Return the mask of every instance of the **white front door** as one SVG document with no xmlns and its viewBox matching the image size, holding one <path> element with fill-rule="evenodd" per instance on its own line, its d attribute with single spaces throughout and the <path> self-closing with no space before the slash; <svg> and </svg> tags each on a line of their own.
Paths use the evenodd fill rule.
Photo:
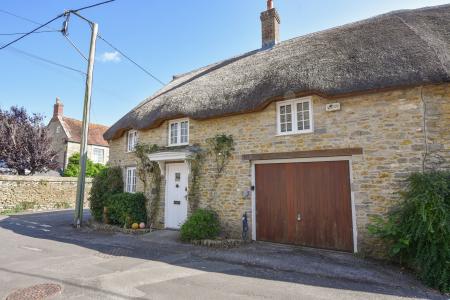
<svg viewBox="0 0 450 300">
<path fill-rule="evenodd" d="M 188 203 L 187 205 L 188 177 L 188 169 L 186 163 L 173 163 L 167 164 L 166 177 L 166 184 L 165 227 L 173 229 L 179 229 L 186 220 L 187 216 L 187 211 Z"/>
</svg>

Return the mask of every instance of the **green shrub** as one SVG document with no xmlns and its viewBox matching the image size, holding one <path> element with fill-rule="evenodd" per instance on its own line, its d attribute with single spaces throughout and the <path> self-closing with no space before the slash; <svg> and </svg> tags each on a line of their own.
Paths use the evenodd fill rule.
<svg viewBox="0 0 450 300">
<path fill-rule="evenodd" d="M 450 172 L 415 173 L 408 178 L 408 190 L 402 194 L 403 200 L 397 209 L 391 212 L 386 220 L 379 218 L 374 219 L 374 224 L 368 227 L 370 232 L 388 241 L 390 248 L 390 255 L 395 258 L 401 263 L 413 268 L 425 283 L 444 292 L 450 292 Z"/>
<path fill-rule="evenodd" d="M 68 164 L 65 170 L 64 171 L 64 177 L 78 177 L 78 176 L 80 172 L 80 154 L 78 153 L 74 153 L 69 159 Z M 86 168 L 86 177 L 93 177 L 99 173 L 102 170 L 106 168 L 107 167 L 99 163 L 94 163 L 89 159 L 87 159 Z"/>
<path fill-rule="evenodd" d="M 110 196 L 107 201 L 107 205 L 109 218 L 111 224 L 118 225 L 128 228 L 134 223 L 146 222 L 147 216 L 145 204 L 146 200 L 143 193 L 121 193 L 119 194 L 115 194 Z"/>
<path fill-rule="evenodd" d="M 220 226 L 218 218 L 216 213 L 210 210 L 199 209 L 193 213 L 182 226 L 180 232 L 181 239 L 184 241 L 200 240 L 205 239 L 214 239 L 219 235 L 220 231 Z"/>
<path fill-rule="evenodd" d="M 91 215 L 98 221 L 102 221 L 103 209 L 106 205 L 108 199 L 111 195 L 123 192 L 123 182 L 122 171 L 120 167 L 109 167 L 104 169 L 103 169 L 95 176 L 93 180 L 89 198 L 90 203 Z"/>
</svg>

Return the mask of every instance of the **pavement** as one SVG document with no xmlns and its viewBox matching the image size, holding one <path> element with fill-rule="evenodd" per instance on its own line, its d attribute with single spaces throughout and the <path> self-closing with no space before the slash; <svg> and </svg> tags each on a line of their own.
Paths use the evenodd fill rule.
<svg viewBox="0 0 450 300">
<path fill-rule="evenodd" d="M 408 298 L 431 299 L 449 299 L 437 292 L 425 287 L 411 274 L 394 266 L 344 253 L 290 246 L 256 242 L 232 249 L 215 249 L 178 242 L 178 231 L 158 231 L 142 235 L 129 235 L 118 233 L 97 232 L 87 228 L 75 229 L 71 226 L 73 211 L 65 211 L 21 214 L 8 217 L 0 215 L 0 299 L 5 299 L 10 294 L 36 285 L 60 287 L 61 291 L 50 299 L 403 299 Z M 90 217 L 86 210 L 85 219 Z"/>
</svg>

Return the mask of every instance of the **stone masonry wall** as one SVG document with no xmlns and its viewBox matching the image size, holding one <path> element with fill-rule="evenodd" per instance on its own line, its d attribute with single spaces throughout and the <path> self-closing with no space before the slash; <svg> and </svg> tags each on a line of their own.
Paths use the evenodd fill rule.
<svg viewBox="0 0 450 300">
<path fill-rule="evenodd" d="M 442 86 L 436 87 L 430 91 L 429 89 L 424 89 L 421 95 L 425 104 L 425 108 L 426 114 L 425 123 L 427 144 L 426 167 L 429 168 L 450 169 L 450 97 L 449 86 Z"/>
<path fill-rule="evenodd" d="M 0 175 L 0 212 L 20 206 L 28 209 L 43 210 L 70 208 L 74 208 L 75 204 L 77 184 L 77 178 L 52 177 L 28 176 L 4 176 Z M 89 207 L 88 200 L 88 195 L 93 180 L 88 178 L 86 182 L 85 200 L 84 207 Z"/>
<path fill-rule="evenodd" d="M 385 215 L 399 200 L 398 192 L 404 187 L 404 179 L 412 172 L 421 171 L 425 148 L 425 138 L 427 138 L 428 148 L 440 154 L 444 161 L 450 161 L 450 139 L 449 135 L 450 121 L 450 84 L 445 85 L 420 87 L 379 93 L 354 96 L 331 100 L 312 95 L 314 120 L 314 133 L 278 136 L 276 126 L 276 104 L 272 103 L 267 108 L 260 112 L 246 114 L 201 121 L 190 119 L 190 144 L 199 144 L 201 148 L 206 149 L 205 139 L 221 133 L 232 134 L 235 141 L 235 152 L 218 185 L 216 199 L 211 199 L 211 191 L 213 168 L 211 159 L 207 158 L 204 164 L 200 181 L 201 206 L 210 206 L 218 212 L 224 231 L 232 237 L 239 237 L 241 230 L 241 216 L 246 210 L 251 217 L 251 199 L 248 195 L 251 185 L 251 162 L 240 159 L 243 154 L 249 154 L 347 148 L 359 147 L 363 148 L 363 155 L 352 156 L 352 193 L 355 204 L 358 250 L 369 253 L 378 247 L 373 247 L 376 242 L 366 231 L 372 215 Z M 126 137 L 122 137 L 110 142 L 110 161 L 112 165 L 131 166 L 136 164 L 134 154 L 125 152 Z M 158 128 L 139 132 L 139 141 L 167 147 L 168 123 L 166 122 Z M 342 110 L 335 112 L 325 112 L 325 104 L 339 101 Z M 160 217 L 164 216 L 164 195 L 162 195 Z M 426 115 L 426 130 L 424 130 L 424 111 Z M 142 184 L 138 184 L 138 190 L 142 188 Z"/>
<path fill-rule="evenodd" d="M 60 168 L 64 168 L 67 159 L 65 155 L 66 151 L 66 141 L 67 137 L 61 124 L 58 119 L 52 119 L 47 128 L 50 136 L 52 140 L 51 141 L 51 148 L 57 152 L 57 156 L 56 158 L 58 162 Z"/>
</svg>

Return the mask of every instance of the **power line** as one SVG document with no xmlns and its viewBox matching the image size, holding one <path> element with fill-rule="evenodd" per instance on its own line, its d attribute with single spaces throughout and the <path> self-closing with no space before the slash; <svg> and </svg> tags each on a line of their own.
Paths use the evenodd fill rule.
<svg viewBox="0 0 450 300">
<path fill-rule="evenodd" d="M 49 21 L 43 24 L 40 24 L 40 26 L 31 31 L 24 34 L 18 38 L 5 45 L 1 46 L 0 49 L 1 50 L 15 43 L 29 35 L 37 31 L 43 27 L 46 27 L 47 25 L 71 12 L 76 12 L 87 9 L 91 8 L 105 4 L 115 1 L 116 0 L 109 0 L 103 2 L 84 7 L 78 9 L 70 10 L 57 16 Z M 36 24 L 37 22 L 34 21 L 24 17 L 21 17 L 12 13 L 6 12 L 8 11 L 0 10 L 5 13 L 19 18 Z"/>
<path fill-rule="evenodd" d="M 29 35 L 37 31 L 43 27 L 64 16 L 64 14 L 60 14 L 49 21 L 36 28 L 29 32 L 28 32 L 25 34 L 1 47 L 0 46 L 0 50 L 1 50 L 15 43 Z"/>
<path fill-rule="evenodd" d="M 116 47 L 106 40 L 99 34 L 98 33 L 98 38 L 100 39 L 108 45 L 113 49 L 119 53 L 136 66 L 144 72 L 155 80 L 159 82 L 160 84 L 164 86 L 165 84 L 164 82 L 148 71 L 137 63 L 124 53 Z"/>
<path fill-rule="evenodd" d="M 21 16 L 18 15 L 8 11 L 1 9 L 0 8 L 0 12 L 2 12 L 3 13 L 17 18 L 20 19 L 30 22 L 36 25 L 42 25 L 42 24 L 28 18 Z"/>
<path fill-rule="evenodd" d="M 165 84 L 164 82 L 136 62 L 122 51 L 106 40 L 99 34 L 98 33 L 98 38 L 100 39 L 108 45 L 113 49 L 118 52 L 124 57 L 145 73 L 162 85 L 164 86 Z M 28 18 L 20 16 L 16 14 L 0 9 L 0 12 L 7 14 L 26 21 L 39 25 L 41 25 L 41 27 L 45 26 L 49 28 L 48 26 L 49 22 L 43 25 L 42 24 Z M 115 1 L 116 0 L 108 0 L 110 1 L 106 1 L 92 5 L 73 10 L 69 10 L 69 11 L 78 12 L 78 11 L 94 7 Z M 69 41 L 76 49 L 80 54 L 79 49 L 70 41 Z M 7 46 L 9 45 L 4 45 L 0 50 Z M 83 74 L 85 74 L 84 71 Z"/>
<path fill-rule="evenodd" d="M 91 8 L 105 4 L 116 1 L 114 0 L 108 0 L 110 1 L 106 1 L 99 3 L 88 6 L 73 10 L 69 10 L 72 12 L 76 12 L 87 9 Z"/>
<path fill-rule="evenodd" d="M 53 65 L 72 71 L 82 74 L 84 77 L 86 74 L 86 73 L 82 71 L 60 63 L 41 57 L 36 55 L 19 49 L 15 47 L 11 46 L 10 49 L 14 51 L 22 54 L 35 59 L 45 62 L 49 64 Z"/>
<path fill-rule="evenodd" d="M 0 36 L 5 36 L 18 35 L 22 35 L 27 33 L 24 32 L 19 32 L 15 33 L 0 33 Z M 41 31 L 37 31 L 33 32 L 34 34 L 39 33 L 43 33 L 56 32 L 60 32 L 60 30 L 43 30 Z"/>
</svg>

